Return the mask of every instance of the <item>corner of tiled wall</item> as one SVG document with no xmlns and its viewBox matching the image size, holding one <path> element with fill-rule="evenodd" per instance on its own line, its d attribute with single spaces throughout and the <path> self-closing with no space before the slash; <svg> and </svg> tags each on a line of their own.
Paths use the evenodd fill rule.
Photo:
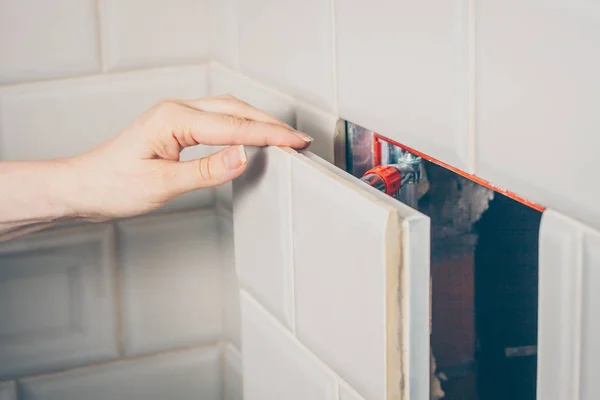
<svg viewBox="0 0 600 400">
<path fill-rule="evenodd" d="M 236 325 L 236 301 L 222 294 L 236 281 L 233 260 L 227 258 L 228 238 L 222 227 L 231 226 L 230 197 L 226 188 L 200 190 L 180 197 L 150 216 L 103 224 L 60 227 L 0 245 L 0 382 L 0 400 L 94 398 L 100 393 L 107 397 L 166 398 L 240 399 L 239 329 Z M 113 135 L 162 98 L 198 98 L 208 95 L 210 47 L 209 1 L 195 0 L 118 2 L 110 0 L 61 0 L 49 3 L 39 0 L 6 1 L 0 4 L 0 21 L 4 33 L 0 41 L 0 160 L 44 159 L 80 154 Z M 205 145 L 184 150 L 182 160 L 206 156 L 215 150 Z"/>
</svg>

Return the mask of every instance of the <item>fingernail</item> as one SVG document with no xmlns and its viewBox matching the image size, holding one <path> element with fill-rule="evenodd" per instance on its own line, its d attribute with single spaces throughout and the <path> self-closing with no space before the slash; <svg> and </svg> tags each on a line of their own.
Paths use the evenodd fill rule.
<svg viewBox="0 0 600 400">
<path fill-rule="evenodd" d="M 243 145 L 236 145 L 238 146 L 233 146 L 228 149 L 224 152 L 223 159 L 226 168 L 230 170 L 234 170 L 240 167 L 246 163 L 247 159 L 244 147 Z"/>
<path fill-rule="evenodd" d="M 313 140 L 315 139 L 310 136 L 298 131 L 294 131 L 293 134 L 302 140 L 308 143 L 315 141 Z"/>
</svg>

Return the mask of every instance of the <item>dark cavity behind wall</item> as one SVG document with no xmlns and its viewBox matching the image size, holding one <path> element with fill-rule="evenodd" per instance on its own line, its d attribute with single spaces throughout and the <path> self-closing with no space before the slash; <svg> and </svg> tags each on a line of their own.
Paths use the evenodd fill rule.
<svg viewBox="0 0 600 400">
<path fill-rule="evenodd" d="M 419 210 L 431 218 L 432 251 L 431 258 L 432 293 L 432 350 L 437 360 L 438 369 L 448 375 L 448 380 L 442 383 L 446 400 L 494 400 L 498 399 L 535 400 L 536 370 L 536 356 L 506 358 L 506 347 L 537 345 L 538 241 L 541 213 L 509 198 L 481 186 L 435 164 L 427 163 L 429 189 L 419 202 Z"/>
<path fill-rule="evenodd" d="M 475 251 L 475 311 L 478 342 L 477 356 L 478 364 L 478 391 L 480 399 L 491 400 L 501 399 L 528 400 L 536 400 L 537 355 L 510 358 L 506 357 L 505 349 L 537 344 L 538 288 L 538 242 L 541 213 L 504 196 L 497 195 L 476 226 L 478 241 Z"/>
</svg>

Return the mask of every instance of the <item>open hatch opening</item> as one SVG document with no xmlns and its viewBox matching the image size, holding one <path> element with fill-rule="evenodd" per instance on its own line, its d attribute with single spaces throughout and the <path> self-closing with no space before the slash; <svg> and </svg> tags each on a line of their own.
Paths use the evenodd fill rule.
<svg viewBox="0 0 600 400">
<path fill-rule="evenodd" d="M 432 314 L 431 347 L 432 361 L 431 398 L 451 400 L 536 400 L 538 280 L 538 236 L 543 208 L 489 183 L 354 124 L 346 122 L 346 170 L 360 179 L 376 165 L 395 165 L 406 162 L 420 162 L 419 178 L 401 187 L 393 196 L 431 218 L 431 246 Z"/>
</svg>

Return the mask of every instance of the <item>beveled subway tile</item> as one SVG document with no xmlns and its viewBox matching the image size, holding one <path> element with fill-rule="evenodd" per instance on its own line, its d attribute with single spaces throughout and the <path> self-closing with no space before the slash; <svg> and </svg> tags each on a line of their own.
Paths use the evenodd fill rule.
<svg viewBox="0 0 600 400">
<path fill-rule="evenodd" d="M 0 379 L 8 379 L 107 360 L 118 357 L 117 332 L 117 321 L 115 301 L 115 254 L 113 228 L 107 225 L 98 225 L 54 230 L 20 238 L 0 244 L 0 361 Z"/>
<path fill-rule="evenodd" d="M 242 290 L 242 347 L 244 390 L 244 399 L 249 400 L 304 400 L 308 399 L 321 400 L 329 400 L 333 399 L 337 383 L 334 375 L 319 362 L 315 356 L 302 347 L 289 331 L 274 318 L 255 300 L 246 292 Z"/>
<path fill-rule="evenodd" d="M 291 329 L 293 325 L 293 311 L 291 237 L 290 217 L 291 213 L 290 194 L 290 154 L 295 151 L 272 147 L 248 149 L 248 166 L 243 175 L 233 182 L 233 216 L 236 268 L 240 284 L 261 302 L 283 323 Z"/>
<path fill-rule="evenodd" d="M 126 360 L 99 366 L 92 366 L 55 374 L 21 380 L 19 384 L 23 400 L 94 400 L 117 399 L 140 400 L 162 400 L 170 398 L 185 400 L 220 400 L 222 395 L 222 381 L 218 346 L 195 349 L 130 360 Z"/>
<path fill-rule="evenodd" d="M 134 355 L 219 341 L 222 334 L 221 264 L 219 258 L 218 221 L 214 209 L 184 213 L 145 217 L 119 223 L 119 256 L 126 354 Z"/>
</svg>

